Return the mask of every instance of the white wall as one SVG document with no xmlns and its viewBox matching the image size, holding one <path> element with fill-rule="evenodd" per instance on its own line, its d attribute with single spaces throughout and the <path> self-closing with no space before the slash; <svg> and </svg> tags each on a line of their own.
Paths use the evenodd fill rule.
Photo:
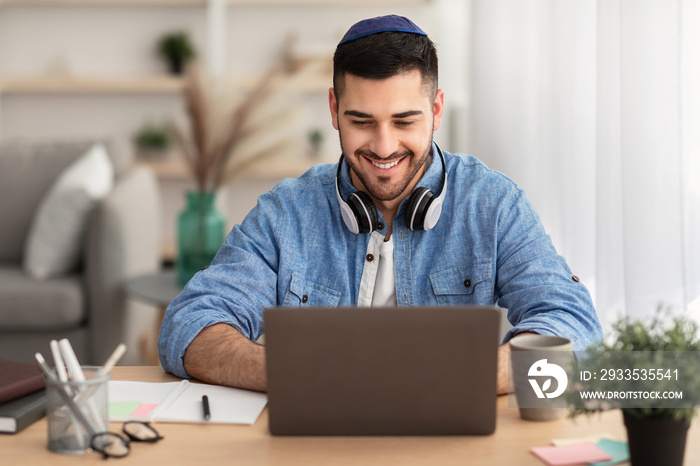
<svg viewBox="0 0 700 466">
<path fill-rule="evenodd" d="M 468 10 L 470 2 L 455 0 L 437 0 L 406 6 L 385 6 L 378 0 L 375 6 L 228 6 L 224 21 L 215 21 L 226 40 L 214 48 L 209 43 L 206 7 L 84 6 L 0 6 L 0 87 L 3 77 L 71 76 L 86 77 L 144 76 L 165 73 L 166 67 L 155 54 L 155 42 L 166 32 L 183 29 L 189 32 L 201 56 L 207 60 L 208 48 L 221 51 L 227 76 L 262 74 L 275 58 L 289 33 L 296 32 L 303 47 L 325 47 L 330 53 L 349 26 L 363 18 L 393 13 L 408 16 L 427 32 L 436 43 L 441 60 L 441 85 L 446 91 L 446 119 L 436 138 L 446 150 L 457 151 L 465 140 L 468 97 L 467 63 L 469 47 Z M 133 158 L 132 135 L 145 123 L 175 119 L 183 123 L 185 116 L 180 95 L 173 93 L 147 94 L 46 94 L 40 93 L 0 94 L 0 141 L 93 138 L 110 138 L 114 153 L 121 158 Z M 229 227 L 240 222 L 256 202 L 258 196 L 272 187 L 280 179 L 243 177 L 236 180 L 221 192 L 217 202 L 227 216 Z M 330 123 L 326 91 L 314 91 L 302 96 L 307 108 L 306 129 L 321 128 L 325 135 L 322 161 L 335 161 L 339 153 L 337 136 Z M 161 179 L 163 239 L 166 244 L 175 242 L 175 219 L 184 206 L 184 192 L 193 186 L 192 180 L 186 179 Z M 142 334 L 152 335 L 157 311 L 134 301 L 127 315 L 131 348 L 123 363 L 141 364 L 138 348 Z"/>
<path fill-rule="evenodd" d="M 205 7 L 85 6 L 0 6 L 0 84 L 3 77 L 62 75 L 87 76 L 142 76 L 165 72 L 165 66 L 155 53 L 155 42 L 166 32 L 183 28 L 189 32 L 202 58 L 207 58 L 207 11 Z M 393 13 L 406 15 L 426 30 L 437 44 L 441 59 L 441 85 L 446 91 L 448 119 L 435 137 L 449 150 L 461 150 L 450 141 L 463 139 L 467 133 L 464 121 L 468 85 L 466 67 L 468 31 L 466 27 L 468 2 L 453 0 L 437 0 L 405 6 L 384 6 L 380 0 L 376 6 L 229 6 L 226 10 L 224 51 L 227 75 L 247 75 L 263 73 L 277 56 L 289 33 L 296 32 L 301 44 L 327 48 L 330 52 L 349 26 L 362 18 Z M 114 151 L 121 157 L 132 157 L 131 137 L 146 121 L 158 122 L 173 118 L 184 121 L 184 113 L 180 96 L 176 94 L 58 94 L 0 95 L 0 140 L 32 140 L 104 137 L 113 140 Z M 337 136 L 330 124 L 325 91 L 307 93 L 304 99 L 309 108 L 306 128 L 321 128 L 324 132 L 324 161 L 334 161 L 338 153 Z M 185 189 L 187 181 L 165 182 L 166 212 L 177 211 L 183 204 L 177 190 Z M 235 201 L 226 203 L 231 223 L 240 221 L 249 203 L 239 207 Z M 164 235 L 169 239 L 173 235 L 171 215 L 165 215 Z M 462 114 L 461 127 L 451 124 L 450 117 L 453 110 Z"/>
</svg>

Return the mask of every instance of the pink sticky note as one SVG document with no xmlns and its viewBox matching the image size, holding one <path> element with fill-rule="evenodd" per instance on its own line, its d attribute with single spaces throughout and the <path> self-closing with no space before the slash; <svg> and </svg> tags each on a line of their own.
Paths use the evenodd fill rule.
<svg viewBox="0 0 700 466">
<path fill-rule="evenodd" d="M 610 461 L 612 458 L 593 443 L 588 442 L 578 444 L 563 446 L 554 446 L 532 447 L 530 452 L 549 465 L 554 466 L 572 465 L 576 464 L 605 461 Z"/>
<path fill-rule="evenodd" d="M 148 415 L 157 405 L 158 407 L 158 403 L 141 403 L 137 409 L 129 416 L 134 418 L 141 417 Z"/>
</svg>

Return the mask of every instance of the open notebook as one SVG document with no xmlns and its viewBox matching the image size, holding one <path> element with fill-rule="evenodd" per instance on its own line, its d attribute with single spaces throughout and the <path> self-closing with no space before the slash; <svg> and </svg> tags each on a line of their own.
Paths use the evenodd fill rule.
<svg viewBox="0 0 700 466">
<path fill-rule="evenodd" d="M 263 393 L 215 385 L 191 383 L 185 379 L 179 382 L 161 383 L 153 383 L 122 381 L 109 381 L 109 421 L 140 420 L 162 422 L 189 423 L 254 424 L 267 403 L 267 396 Z M 211 420 L 205 421 L 203 417 L 202 396 L 207 394 L 211 412 Z"/>
</svg>

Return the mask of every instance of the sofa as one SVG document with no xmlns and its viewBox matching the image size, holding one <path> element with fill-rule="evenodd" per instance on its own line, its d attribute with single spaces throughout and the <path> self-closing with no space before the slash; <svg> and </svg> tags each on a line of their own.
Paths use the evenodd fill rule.
<svg viewBox="0 0 700 466">
<path fill-rule="evenodd" d="M 73 245 L 79 256 L 76 264 L 67 271 L 37 278 L 27 271 L 28 238 L 34 238 L 38 214 L 58 181 L 88 151 L 95 147 L 96 141 L 51 143 L 0 143 L 0 358 L 21 361 L 32 361 L 34 353 L 41 352 L 46 357 L 50 355 L 49 342 L 53 339 L 68 338 L 82 364 L 101 364 L 119 343 L 130 339 L 129 319 L 127 313 L 130 303 L 124 291 L 125 280 L 137 275 L 157 271 L 160 265 L 160 194 L 155 175 L 146 168 L 130 169 L 128 162 L 116 160 L 105 143 L 103 152 L 110 158 L 109 184 L 86 210 L 83 226 Z M 60 230 L 67 215 L 49 220 L 48 229 Z M 47 253 L 61 253 L 64 248 L 53 247 Z M 39 251 L 38 260 L 43 260 Z"/>
</svg>

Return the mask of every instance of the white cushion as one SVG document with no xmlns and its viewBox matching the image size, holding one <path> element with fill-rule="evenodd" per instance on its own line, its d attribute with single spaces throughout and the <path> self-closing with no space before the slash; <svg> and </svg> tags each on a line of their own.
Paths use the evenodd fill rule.
<svg viewBox="0 0 700 466">
<path fill-rule="evenodd" d="M 103 144 L 95 144 L 61 173 L 41 201 L 33 219 L 25 246 L 23 267 L 26 273 L 37 279 L 46 279 L 66 274 L 76 267 L 80 259 L 82 244 L 90 213 L 98 201 L 104 197 L 113 187 L 114 169 Z"/>
</svg>

